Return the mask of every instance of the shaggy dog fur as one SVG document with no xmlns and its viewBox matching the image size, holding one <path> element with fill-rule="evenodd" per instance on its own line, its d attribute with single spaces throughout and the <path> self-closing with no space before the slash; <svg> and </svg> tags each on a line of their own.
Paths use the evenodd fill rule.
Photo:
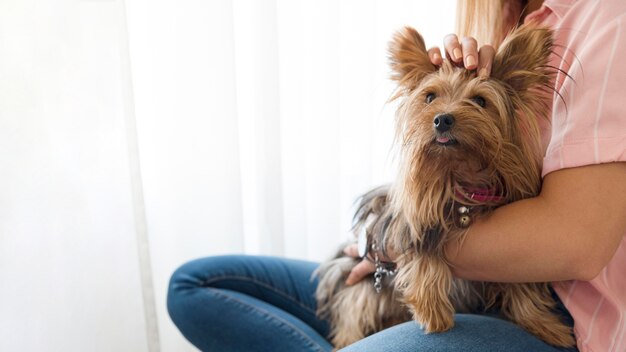
<svg viewBox="0 0 626 352">
<path fill-rule="evenodd" d="M 398 273 L 378 295 L 375 291 L 370 277 L 352 286 L 345 286 L 344 279 L 358 260 L 338 254 L 336 258 L 323 264 L 318 271 L 320 283 L 316 292 L 320 316 L 330 320 L 332 341 L 336 348 L 341 348 L 370 334 L 407 320 L 412 316 L 429 333 L 446 331 L 454 326 L 454 312 L 498 312 L 505 319 L 512 321 L 549 344 L 557 346 L 574 346 L 573 333 L 553 310 L 555 304 L 547 283 L 505 283 L 473 282 L 454 278 L 444 255 L 445 245 L 453 241 L 462 241 L 467 230 L 467 221 L 486 216 L 498 206 L 538 195 L 541 183 L 540 173 L 543 152 L 538 124 L 549 111 L 557 69 L 548 65 L 553 45 L 552 32 L 545 28 L 521 27 L 510 34 L 497 51 L 490 78 L 477 77 L 476 72 L 455 66 L 446 60 L 439 69 L 431 64 L 422 38 L 414 29 L 407 27 L 395 34 L 389 48 L 391 66 L 398 89 L 393 99 L 401 99 L 397 114 L 396 136 L 399 146 L 400 168 L 396 182 L 389 188 L 375 189 L 362 197 L 356 216 L 355 232 L 364 230 L 383 244 L 383 250 L 397 254 Z"/>
</svg>

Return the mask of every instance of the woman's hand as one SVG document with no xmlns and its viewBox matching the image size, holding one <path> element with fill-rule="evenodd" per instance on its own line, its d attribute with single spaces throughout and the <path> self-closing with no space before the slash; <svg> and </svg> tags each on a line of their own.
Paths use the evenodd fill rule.
<svg viewBox="0 0 626 352">
<path fill-rule="evenodd" d="M 346 281 L 346 285 L 352 285 L 358 282 L 371 273 L 375 272 L 376 268 L 372 258 L 373 253 L 371 253 L 368 255 L 370 259 L 366 258 L 362 259 L 360 263 L 355 266 L 351 271 Z M 388 248 L 388 252 L 386 253 L 389 257 L 385 256 L 383 253 L 379 252 L 377 254 L 382 262 L 388 263 L 390 262 L 394 262 L 398 255 Z M 351 244 L 344 248 L 343 252 L 348 256 L 355 258 L 359 258 L 357 244 Z"/>
<path fill-rule="evenodd" d="M 375 265 L 370 260 L 364 259 L 352 269 L 346 281 L 346 285 L 352 285 L 358 282 L 368 275 L 375 271 Z M 358 258 L 358 253 L 357 244 L 355 243 L 347 246 L 343 250 L 346 255 L 351 257 Z"/>
<path fill-rule="evenodd" d="M 456 34 L 449 34 L 444 39 L 444 46 L 447 58 L 456 65 L 471 70 L 476 69 L 480 77 L 487 77 L 490 75 L 493 61 L 495 54 L 495 49 L 490 45 L 483 45 L 479 50 L 476 39 L 469 37 L 464 37 L 460 43 Z M 439 47 L 434 47 L 428 50 L 428 54 L 432 63 L 438 67 L 443 63 L 443 59 Z"/>
</svg>

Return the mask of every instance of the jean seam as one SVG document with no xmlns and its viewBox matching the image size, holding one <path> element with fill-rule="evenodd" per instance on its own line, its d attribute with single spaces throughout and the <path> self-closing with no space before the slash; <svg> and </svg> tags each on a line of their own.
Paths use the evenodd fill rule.
<svg viewBox="0 0 626 352">
<path fill-rule="evenodd" d="M 203 286 L 210 286 L 210 284 L 223 280 L 232 279 L 250 282 L 261 286 L 266 288 L 275 293 L 293 302 L 310 313 L 316 315 L 315 311 L 298 300 L 284 292 L 283 292 L 268 284 L 250 277 L 229 275 L 223 275 L 225 276 L 213 277 L 208 279 L 203 282 Z"/>
<path fill-rule="evenodd" d="M 266 310 L 252 305 L 239 299 L 230 296 L 224 293 L 220 292 L 220 289 L 209 287 L 206 288 L 211 291 L 218 296 L 220 296 L 226 300 L 229 300 L 240 304 L 250 308 L 252 310 L 262 314 L 281 323 L 297 332 L 297 335 L 302 341 L 307 343 L 314 348 L 322 352 L 326 351 L 319 344 L 306 335 L 306 333 L 299 328 L 295 326 L 289 322 L 277 316 Z"/>
</svg>

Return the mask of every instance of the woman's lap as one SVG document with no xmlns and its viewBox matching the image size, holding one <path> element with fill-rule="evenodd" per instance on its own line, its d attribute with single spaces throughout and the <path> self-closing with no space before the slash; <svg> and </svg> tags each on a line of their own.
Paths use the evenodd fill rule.
<svg viewBox="0 0 626 352">
<path fill-rule="evenodd" d="M 512 323 L 494 317 L 470 314 L 456 314 L 455 319 L 455 326 L 449 331 L 442 333 L 425 334 L 418 324 L 413 321 L 401 324 L 372 335 L 341 350 L 343 352 L 367 352 L 380 351 L 391 352 L 426 351 L 439 352 L 450 351 L 479 352 L 490 351 L 525 352 L 529 351 L 538 352 L 550 352 L 561 351 L 543 342 Z"/>
<path fill-rule="evenodd" d="M 330 351 L 332 347 L 327 340 L 328 324 L 315 316 L 316 303 L 314 296 L 317 280 L 312 280 L 311 275 L 318 264 L 309 262 L 272 257 L 248 256 L 218 256 L 199 259 L 189 262 L 177 270 L 172 277 L 168 295 L 168 309 L 172 319 L 187 339 L 202 350 L 237 351 L 241 350 L 260 351 Z M 435 334 L 425 334 L 415 322 L 407 322 L 375 334 L 341 350 L 346 352 L 359 351 L 388 351 L 392 352 L 425 351 L 559 351 L 534 337 L 512 323 L 488 316 L 459 314 L 455 318 L 455 327 L 448 332 Z"/>
</svg>

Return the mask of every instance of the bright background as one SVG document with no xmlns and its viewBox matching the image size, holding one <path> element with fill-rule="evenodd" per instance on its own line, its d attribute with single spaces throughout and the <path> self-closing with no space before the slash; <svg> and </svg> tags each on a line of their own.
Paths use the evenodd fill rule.
<svg viewBox="0 0 626 352">
<path fill-rule="evenodd" d="M 0 351 L 194 351 L 170 322 L 165 305 L 167 282 L 175 268 L 191 258 L 226 253 L 270 254 L 314 260 L 326 259 L 347 236 L 355 197 L 370 188 L 393 179 L 392 144 L 394 106 L 384 104 L 393 90 L 386 61 L 386 45 L 394 30 L 409 24 L 424 34 L 428 46 L 439 45 L 444 35 L 453 31 L 454 1 L 326 0 L 96 0 L 4 0 L 0 2 Z"/>
</svg>

